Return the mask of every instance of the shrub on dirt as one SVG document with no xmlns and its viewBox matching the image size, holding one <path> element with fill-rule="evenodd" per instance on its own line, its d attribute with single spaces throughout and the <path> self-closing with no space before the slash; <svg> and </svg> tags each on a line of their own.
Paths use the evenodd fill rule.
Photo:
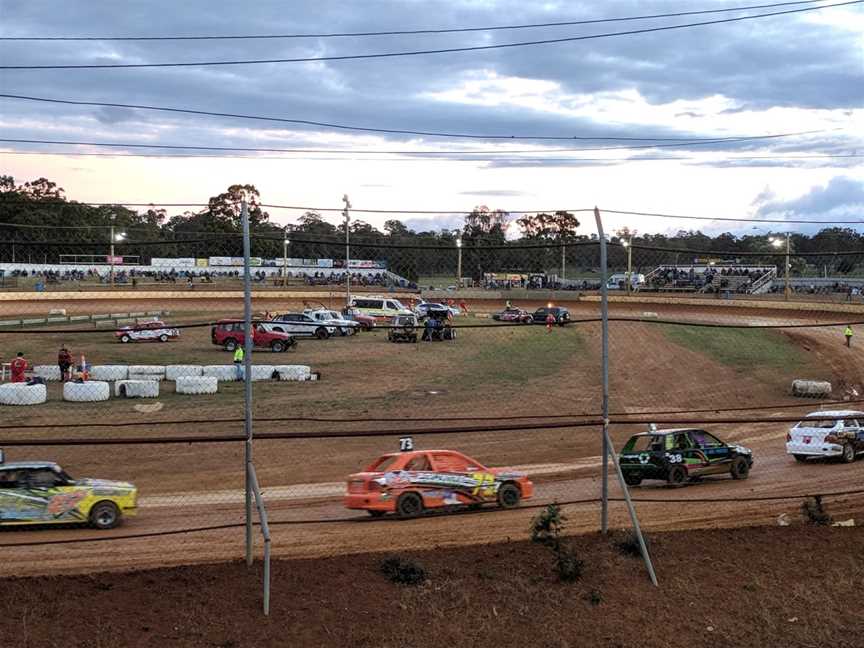
<svg viewBox="0 0 864 648">
<path fill-rule="evenodd" d="M 542 544 L 550 549 L 555 557 L 555 570 L 561 582 L 574 582 L 581 578 L 584 564 L 573 549 L 562 542 L 561 535 L 565 527 L 566 518 L 561 512 L 560 504 L 552 503 L 543 509 L 533 518 L 530 528 L 532 541 Z"/>
<path fill-rule="evenodd" d="M 632 530 L 619 534 L 613 541 L 613 545 L 622 555 L 633 557 L 641 557 L 641 548 L 638 536 Z M 646 546 L 648 546 L 648 541 L 647 537 L 643 536 Z"/>
<path fill-rule="evenodd" d="M 379 568 L 382 574 L 392 582 L 399 584 L 410 585 L 416 585 L 425 582 L 427 578 L 427 574 L 425 568 L 420 564 L 409 559 L 404 559 L 397 557 L 388 557 L 381 561 Z"/>
<path fill-rule="evenodd" d="M 822 502 L 822 497 L 817 495 L 806 499 L 802 504 L 802 513 L 806 522 L 809 524 L 820 526 L 829 526 L 833 521 L 832 517 L 827 513 Z"/>
</svg>

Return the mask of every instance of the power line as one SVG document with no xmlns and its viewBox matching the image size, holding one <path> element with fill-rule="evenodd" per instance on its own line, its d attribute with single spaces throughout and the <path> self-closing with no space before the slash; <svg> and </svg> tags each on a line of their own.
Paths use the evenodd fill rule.
<svg viewBox="0 0 864 648">
<path fill-rule="evenodd" d="M 293 39 L 359 37 L 460 33 L 486 31 L 497 31 L 584 25 L 689 16 L 781 7 L 816 3 L 824 0 L 798 0 L 800 1 L 703 10 L 612 18 L 491 26 L 452 28 L 439 28 L 381 31 L 276 34 L 240 35 L 147 36 L 0 36 L 0 41 L 167 41 Z"/>
<path fill-rule="evenodd" d="M 861 4 L 864 0 L 850 0 L 842 3 L 801 8 L 706 21 L 579 36 L 489 45 L 360 54 L 276 59 L 257 59 L 183 62 L 141 63 L 35 65 L 8 65 L 0 66 L 0 70 L 96 69 L 131 69 L 246 65 L 363 60 L 482 51 L 583 41 L 683 29 L 702 26 L 737 22 L 769 17 L 814 11 L 829 8 Z"/>
<path fill-rule="evenodd" d="M 726 156 L 709 160 L 694 156 L 668 156 L 617 158 L 541 157 L 519 157 L 507 158 L 499 155 L 493 159 L 497 162 L 586 162 L 609 163 L 677 161 L 702 161 L 708 163 L 759 160 L 798 160 L 849 159 L 864 158 L 864 154 L 794 154 L 789 155 L 739 156 Z M 165 158 L 231 160 L 241 159 L 254 160 L 270 160 L 319 161 L 323 162 L 346 161 L 358 161 L 355 157 L 311 157 L 299 155 L 279 156 L 196 154 L 98 152 L 62 151 L 3 151 L 2 155 L 40 155 L 63 156 L 146 158 L 157 159 Z M 464 158 L 389 157 L 367 159 L 363 162 L 482 162 L 487 161 L 482 159 Z"/>
<path fill-rule="evenodd" d="M 94 146 L 99 147 L 211 151 L 322 154 L 383 155 L 434 156 L 458 155 L 462 156 L 499 155 L 576 152 L 589 152 L 613 150 L 633 150 L 733 143 L 778 139 L 836 131 L 843 129 L 815 130 L 763 135 L 689 140 L 667 143 L 581 148 L 524 149 L 508 150 L 476 150 L 464 149 L 444 151 L 414 150 L 321 149 L 211 146 L 195 145 L 155 144 L 102 142 L 11 138 L 0 138 L 0 142 L 15 144 L 45 144 L 71 146 Z M 644 141 L 639 138 L 630 138 L 639 141 Z"/>
</svg>

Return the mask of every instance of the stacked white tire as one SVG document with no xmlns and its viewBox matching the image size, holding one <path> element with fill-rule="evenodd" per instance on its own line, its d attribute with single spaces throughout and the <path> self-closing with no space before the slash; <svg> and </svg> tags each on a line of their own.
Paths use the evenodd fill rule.
<svg viewBox="0 0 864 648">
<path fill-rule="evenodd" d="M 93 365 L 90 370 L 90 377 L 96 381 L 111 381 L 124 380 L 128 378 L 128 367 L 124 365 Z"/>
<path fill-rule="evenodd" d="M 108 382 L 91 380 L 82 383 L 72 382 L 66 382 L 63 386 L 63 396 L 64 400 L 74 402 L 88 402 L 107 401 L 110 397 L 110 388 Z"/>
<path fill-rule="evenodd" d="M 175 381 L 181 377 L 198 377 L 202 376 L 202 367 L 195 365 L 169 365 L 165 367 L 165 376 L 166 380 Z"/>
<path fill-rule="evenodd" d="M 47 399 L 47 387 L 43 384 L 31 385 L 27 385 L 23 383 L 9 383 L 0 385 L 0 404 L 7 405 L 31 405 L 44 403 Z"/>
<path fill-rule="evenodd" d="M 61 381 L 61 375 L 59 365 L 37 365 L 33 367 L 33 374 L 35 377 L 39 377 L 47 381 Z"/>
<path fill-rule="evenodd" d="M 823 381 L 803 380 L 793 380 L 792 387 L 793 396 L 817 398 L 824 398 L 830 396 L 832 391 L 832 386 L 830 382 Z"/>
<path fill-rule="evenodd" d="M 175 387 L 176 393 L 183 394 L 215 394 L 218 390 L 218 381 L 216 377 L 208 376 L 200 376 L 196 377 L 184 376 L 176 378 Z"/>
<path fill-rule="evenodd" d="M 166 375 L 166 367 L 162 365 L 130 365 L 128 378 L 131 380 L 164 380 Z"/>
<path fill-rule="evenodd" d="M 311 369 L 309 366 L 299 365 L 279 365 L 274 367 L 275 371 L 279 373 L 279 379 L 283 381 L 304 381 L 311 380 Z"/>
<path fill-rule="evenodd" d="M 251 377 L 253 381 L 272 380 L 275 372 L 275 367 L 271 365 L 253 365 L 251 369 Z"/>
<path fill-rule="evenodd" d="M 115 396 L 131 398 L 157 398 L 159 395 L 159 382 L 154 380 L 123 380 L 115 382 Z"/>
<path fill-rule="evenodd" d="M 215 377 L 219 381 L 237 381 L 237 371 L 234 365 L 211 365 L 202 367 L 202 376 L 207 377 Z"/>
</svg>

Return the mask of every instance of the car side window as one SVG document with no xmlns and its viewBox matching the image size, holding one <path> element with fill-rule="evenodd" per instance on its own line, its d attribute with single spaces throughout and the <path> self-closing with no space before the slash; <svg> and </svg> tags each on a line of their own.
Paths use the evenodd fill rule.
<svg viewBox="0 0 864 648">
<path fill-rule="evenodd" d="M 4 471 L 0 471 L 0 488 L 15 488 L 17 484 L 17 476 L 15 471 L 11 470 Z"/>
<path fill-rule="evenodd" d="M 692 444 L 689 434 L 685 433 L 680 433 L 675 435 L 674 444 L 674 448 L 680 450 L 685 450 L 690 448 Z"/>
<path fill-rule="evenodd" d="M 712 435 L 706 432 L 701 432 L 701 438 L 698 444 L 702 447 L 709 448 L 713 448 L 722 447 L 724 444 L 718 439 Z"/>
<path fill-rule="evenodd" d="M 436 469 L 445 472 L 468 472 L 470 469 L 468 463 L 461 457 L 446 453 L 435 453 L 433 457 Z M 476 470 L 477 466 L 471 466 Z"/>
<path fill-rule="evenodd" d="M 426 471 L 431 470 L 431 466 L 427 456 L 425 454 L 421 454 L 414 457 L 406 464 L 405 469 L 407 471 Z"/>
<path fill-rule="evenodd" d="M 49 469 L 36 469 L 28 471 L 25 479 L 28 484 L 33 487 L 52 487 L 58 484 L 60 480 L 56 473 Z"/>
<path fill-rule="evenodd" d="M 386 307 L 389 309 L 397 310 L 398 309 L 395 303 L 391 301 L 387 301 L 386 303 Z"/>
</svg>

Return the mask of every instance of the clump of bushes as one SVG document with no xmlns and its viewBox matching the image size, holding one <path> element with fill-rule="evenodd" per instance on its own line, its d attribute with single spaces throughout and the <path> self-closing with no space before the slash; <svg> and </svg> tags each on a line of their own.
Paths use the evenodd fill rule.
<svg viewBox="0 0 864 648">
<path fill-rule="evenodd" d="M 621 553 L 626 556 L 635 557 L 641 557 L 641 548 L 637 534 L 631 530 L 618 535 L 613 542 L 613 546 Z M 643 536 L 647 548 L 648 544 L 648 538 Z"/>
<path fill-rule="evenodd" d="M 561 507 L 556 502 L 544 507 L 532 520 L 530 528 L 532 541 L 543 545 L 551 550 L 555 558 L 555 571 L 560 581 L 565 582 L 574 582 L 581 578 L 584 565 L 573 548 L 566 545 L 561 538 L 565 526 L 566 518 L 561 511 Z"/>
<path fill-rule="evenodd" d="M 388 557 L 381 561 L 379 568 L 381 573 L 389 580 L 395 583 L 407 585 L 417 585 L 426 581 L 427 575 L 425 568 L 420 564 L 409 559 L 404 559 L 397 557 Z"/>
<path fill-rule="evenodd" d="M 833 518 L 829 515 L 825 509 L 820 495 L 815 496 L 807 499 L 802 503 L 802 513 L 806 522 L 813 525 L 822 526 L 828 526 L 833 522 Z"/>
</svg>

